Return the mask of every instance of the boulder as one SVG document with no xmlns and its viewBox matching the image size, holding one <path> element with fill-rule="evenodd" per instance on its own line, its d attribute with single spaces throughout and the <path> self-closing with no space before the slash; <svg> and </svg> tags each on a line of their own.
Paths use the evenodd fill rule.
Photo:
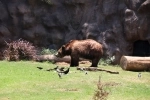
<svg viewBox="0 0 150 100">
<path fill-rule="evenodd" d="M 3 49 L 5 41 L 10 40 L 16 40 L 22 38 L 33 43 L 33 44 L 37 46 L 51 49 L 52 45 L 54 45 L 53 48 L 57 50 L 62 45 L 73 39 L 84 39 L 91 38 L 103 44 L 104 48 L 104 57 L 110 56 L 109 57 L 115 56 L 114 64 L 119 64 L 122 55 L 131 56 L 133 55 L 134 47 L 134 42 L 139 40 L 146 41 L 150 41 L 150 18 L 149 14 L 150 10 L 150 0 L 93 0 L 95 1 L 87 0 L 29 0 L 0 0 L 0 12 L 3 14 L 0 14 L 0 45 Z"/>
</svg>

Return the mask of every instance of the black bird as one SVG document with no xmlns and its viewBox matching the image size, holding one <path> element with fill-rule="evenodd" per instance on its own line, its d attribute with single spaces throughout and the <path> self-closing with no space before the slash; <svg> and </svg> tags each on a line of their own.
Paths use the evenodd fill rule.
<svg viewBox="0 0 150 100">
<path fill-rule="evenodd" d="M 58 69 L 61 71 L 66 71 L 64 69 L 66 68 L 62 67 Z"/>
<path fill-rule="evenodd" d="M 58 73 L 59 78 L 61 78 L 62 74 L 60 73 Z"/>
<path fill-rule="evenodd" d="M 84 68 L 80 68 L 80 71 L 86 72 L 85 73 L 86 76 L 88 73 Z"/>
<path fill-rule="evenodd" d="M 58 69 L 58 66 L 57 65 L 56 67 L 52 69 L 56 70 Z"/>
<path fill-rule="evenodd" d="M 59 73 L 66 74 L 68 74 L 68 73 L 70 69 L 70 67 L 66 70 L 59 69 L 55 70 Z"/>
<path fill-rule="evenodd" d="M 88 74 L 86 70 L 85 73 L 86 76 Z"/>
<path fill-rule="evenodd" d="M 63 71 L 64 74 L 68 74 L 70 69 L 70 67 L 65 71 Z"/>
<path fill-rule="evenodd" d="M 42 69 L 44 68 L 41 67 L 36 67 L 41 70 Z"/>
<path fill-rule="evenodd" d="M 61 76 L 69 73 L 70 67 L 66 70 L 63 70 L 63 71 L 59 69 L 56 70 L 58 74 L 59 78 L 61 78 Z"/>
</svg>

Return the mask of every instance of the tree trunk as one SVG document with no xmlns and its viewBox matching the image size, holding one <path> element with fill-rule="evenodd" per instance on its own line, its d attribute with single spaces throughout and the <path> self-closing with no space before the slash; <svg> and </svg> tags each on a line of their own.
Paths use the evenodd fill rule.
<svg viewBox="0 0 150 100">
<path fill-rule="evenodd" d="M 130 71 L 150 71 L 150 57 L 140 57 L 126 56 L 122 56 L 121 60 L 120 61 L 120 65 L 122 68 L 122 69 Z"/>
<path fill-rule="evenodd" d="M 70 63 L 71 59 L 71 57 L 70 56 L 66 56 L 62 58 L 57 57 L 54 55 L 38 55 L 37 57 L 37 61 L 46 61 L 59 62 L 65 62 Z M 80 57 L 80 61 L 89 61 L 89 60 L 81 58 Z"/>
<path fill-rule="evenodd" d="M 68 56 L 66 56 L 62 58 L 59 58 L 54 55 L 38 55 L 37 57 L 37 61 L 46 61 L 59 62 L 65 62 L 70 63 L 70 59 L 72 59 Z"/>
</svg>

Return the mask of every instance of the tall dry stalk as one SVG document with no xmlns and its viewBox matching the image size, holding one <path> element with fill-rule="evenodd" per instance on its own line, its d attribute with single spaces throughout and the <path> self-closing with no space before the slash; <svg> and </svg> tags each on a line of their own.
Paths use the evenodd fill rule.
<svg viewBox="0 0 150 100">
<path fill-rule="evenodd" d="M 105 90 L 107 86 L 105 83 L 104 86 L 101 82 L 101 77 L 99 77 L 99 80 L 97 86 L 97 90 L 95 92 L 93 99 L 96 100 L 106 100 L 108 96 L 109 92 Z"/>
</svg>

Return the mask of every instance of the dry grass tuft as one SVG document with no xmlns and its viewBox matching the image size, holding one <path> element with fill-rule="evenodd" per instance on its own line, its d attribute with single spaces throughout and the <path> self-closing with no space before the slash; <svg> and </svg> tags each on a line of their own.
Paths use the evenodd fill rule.
<svg viewBox="0 0 150 100">
<path fill-rule="evenodd" d="M 108 85 L 106 84 L 102 84 L 101 82 L 101 78 L 99 76 L 99 80 L 97 86 L 97 90 L 95 92 L 93 99 L 96 100 L 106 100 L 109 94 L 109 93 L 110 92 L 106 91 L 106 87 L 108 87 Z"/>
</svg>

